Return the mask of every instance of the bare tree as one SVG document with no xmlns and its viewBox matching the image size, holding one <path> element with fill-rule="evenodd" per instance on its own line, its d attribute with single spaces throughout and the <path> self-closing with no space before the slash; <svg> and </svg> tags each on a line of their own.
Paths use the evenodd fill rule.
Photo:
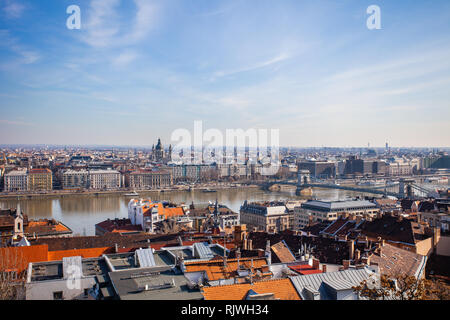
<svg viewBox="0 0 450 320">
<path fill-rule="evenodd" d="M 380 276 L 380 280 L 378 284 L 373 280 L 364 280 L 359 286 L 353 287 L 354 291 L 358 293 L 362 297 L 372 300 L 423 300 L 427 299 L 427 292 L 430 296 L 431 281 L 424 279 L 417 279 L 413 276 L 398 273 L 394 275 L 388 275 L 384 274 Z"/>
<path fill-rule="evenodd" d="M 450 300 L 450 286 L 449 286 L 443 281 L 438 279 L 436 280 L 432 280 L 428 281 L 428 284 L 425 290 L 425 300 Z"/>
</svg>

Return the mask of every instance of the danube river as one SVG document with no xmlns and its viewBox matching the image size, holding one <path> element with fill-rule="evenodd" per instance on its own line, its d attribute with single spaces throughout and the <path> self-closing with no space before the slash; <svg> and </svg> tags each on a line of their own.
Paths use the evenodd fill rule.
<svg viewBox="0 0 450 320">
<path fill-rule="evenodd" d="M 60 221 L 72 229 L 75 235 L 95 235 L 95 224 L 107 219 L 122 218 L 127 218 L 127 205 L 131 197 L 117 195 L 85 196 L 75 195 L 52 199 L 8 200 L 0 200 L 0 209 L 16 208 L 19 201 L 21 209 L 31 219 L 54 219 Z M 200 191 L 175 191 L 160 193 L 153 192 L 145 193 L 140 193 L 140 197 L 156 200 L 167 200 L 176 203 L 194 204 L 199 207 L 206 205 L 209 201 L 214 202 L 217 196 L 219 203 L 227 206 L 237 212 L 245 200 L 254 201 L 297 199 L 307 199 L 311 197 L 296 196 L 294 192 L 273 192 L 261 190 L 257 188 L 245 188 L 241 189 L 227 189 L 219 190 L 215 193 L 207 193 Z M 312 198 L 326 200 L 339 200 L 362 195 L 351 191 L 327 189 L 314 189 Z"/>
</svg>

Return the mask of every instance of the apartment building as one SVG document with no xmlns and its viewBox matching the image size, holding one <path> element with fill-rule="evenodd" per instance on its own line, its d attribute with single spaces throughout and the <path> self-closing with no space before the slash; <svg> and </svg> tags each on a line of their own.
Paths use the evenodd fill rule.
<svg viewBox="0 0 450 320">
<path fill-rule="evenodd" d="M 370 216 L 376 216 L 380 210 L 375 203 L 364 200 L 336 201 L 324 201 L 312 200 L 304 203 L 294 209 L 294 230 L 300 230 L 311 223 L 329 221 L 335 221 L 338 217 L 339 213 L 347 213 L 356 216 L 361 216 L 366 214 Z"/>
<path fill-rule="evenodd" d="M 86 170 L 68 170 L 63 173 L 62 178 L 62 185 L 63 189 L 87 189 L 89 186 L 89 172 Z"/>
<path fill-rule="evenodd" d="M 36 169 L 31 169 L 28 174 L 28 178 L 29 188 L 30 191 L 48 191 L 53 189 L 53 184 L 52 173 L 50 169 L 46 168 L 41 169 L 39 168 L 34 168 Z"/>
<path fill-rule="evenodd" d="M 138 170 L 140 171 L 135 171 L 126 176 L 126 180 L 129 187 L 133 189 L 139 189 L 137 190 L 148 189 L 157 189 L 171 186 L 173 183 L 172 173 L 169 171 L 158 171 Z"/>
<path fill-rule="evenodd" d="M 29 189 L 29 179 L 28 174 L 26 170 L 16 170 L 8 173 L 4 175 L 4 190 L 7 192 L 28 191 Z"/>
<path fill-rule="evenodd" d="M 93 170 L 89 171 L 89 188 L 99 190 L 108 190 L 117 189 L 121 187 L 121 172 L 114 170 L 107 169 L 109 170 Z"/>
<path fill-rule="evenodd" d="M 271 233 L 277 233 L 291 228 L 291 216 L 293 215 L 286 207 L 284 203 L 280 202 L 249 203 L 248 203 L 246 200 L 240 209 L 240 224 L 246 224 L 249 229 Z"/>
</svg>

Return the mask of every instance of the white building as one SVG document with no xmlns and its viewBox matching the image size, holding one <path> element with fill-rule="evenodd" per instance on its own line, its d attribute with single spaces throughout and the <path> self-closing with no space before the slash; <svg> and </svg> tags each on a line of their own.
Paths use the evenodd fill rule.
<svg viewBox="0 0 450 320">
<path fill-rule="evenodd" d="M 163 216 L 158 214 L 158 206 L 151 206 L 151 201 L 142 199 L 138 200 L 134 199 L 131 199 L 128 204 L 128 217 L 133 225 L 141 225 L 143 232 L 153 233 L 155 229 L 155 223 L 159 222 L 163 220 Z"/>
<path fill-rule="evenodd" d="M 26 170 L 15 170 L 5 174 L 4 179 L 4 187 L 5 191 L 10 192 L 24 191 L 28 191 L 29 189 L 29 179 L 28 174 Z"/>
<path fill-rule="evenodd" d="M 108 190 L 119 189 L 121 186 L 121 173 L 115 170 L 95 170 L 89 171 L 89 188 L 99 190 Z"/>
<path fill-rule="evenodd" d="M 305 227 L 310 223 L 329 221 L 337 220 L 340 213 L 349 213 L 350 215 L 359 216 L 366 214 L 373 217 L 380 211 L 376 204 L 365 200 L 335 201 L 324 201 L 312 200 L 304 203 L 294 209 L 294 230 L 300 230 Z"/>
</svg>

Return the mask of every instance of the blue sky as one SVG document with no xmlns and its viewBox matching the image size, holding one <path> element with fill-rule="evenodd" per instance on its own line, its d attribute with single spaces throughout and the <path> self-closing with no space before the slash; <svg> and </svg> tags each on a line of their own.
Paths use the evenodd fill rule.
<svg viewBox="0 0 450 320">
<path fill-rule="evenodd" d="M 280 143 L 286 146 L 383 146 L 387 140 L 392 146 L 450 147 L 450 1 L 422 1 L 344 0 L 340 1 L 310 0 L 57 0 L 0 0 L 0 143 L 152 145 L 158 136 L 168 143 L 172 132 L 179 128 L 193 129 L 194 120 L 203 120 L 205 129 L 249 128 L 280 129 Z M 81 30 L 66 29 L 66 8 L 73 3 L 81 8 Z M 374 4 L 381 8 L 381 30 L 370 30 L 366 27 L 367 7 Z"/>
</svg>

